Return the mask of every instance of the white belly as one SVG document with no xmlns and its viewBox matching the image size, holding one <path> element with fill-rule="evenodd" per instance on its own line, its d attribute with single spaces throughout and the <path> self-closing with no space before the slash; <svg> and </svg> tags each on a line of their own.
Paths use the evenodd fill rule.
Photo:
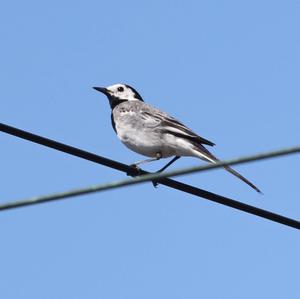
<svg viewBox="0 0 300 299">
<path fill-rule="evenodd" d="M 125 130 L 120 127 L 116 127 L 118 137 L 124 145 L 133 151 L 145 156 L 151 157 L 155 157 L 157 153 L 162 151 L 162 143 L 161 141 L 156 134 L 145 134 L 144 130 L 129 129 L 129 127 Z M 172 155 L 167 155 L 170 156 Z"/>
<path fill-rule="evenodd" d="M 174 156 L 188 156 L 192 155 L 189 143 L 184 141 L 183 139 L 179 139 L 172 135 L 168 134 L 161 134 L 156 132 L 152 130 L 146 130 L 142 129 L 138 130 L 135 128 L 128 128 L 124 129 L 124 127 L 116 125 L 117 134 L 122 143 L 127 147 L 133 151 L 142 155 L 149 157 L 156 157 L 159 152 L 163 158 Z"/>
</svg>

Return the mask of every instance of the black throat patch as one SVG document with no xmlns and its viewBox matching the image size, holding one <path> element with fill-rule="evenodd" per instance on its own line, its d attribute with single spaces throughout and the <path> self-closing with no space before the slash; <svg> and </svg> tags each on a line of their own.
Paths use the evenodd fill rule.
<svg viewBox="0 0 300 299">
<path fill-rule="evenodd" d="M 113 96 L 108 96 L 109 102 L 112 110 L 118 105 L 121 103 L 128 101 L 129 100 L 117 98 Z"/>
<path fill-rule="evenodd" d="M 117 133 L 116 129 L 116 125 L 114 120 L 113 113 L 111 113 L 111 122 L 113 129 L 115 132 L 116 133 Z"/>
</svg>

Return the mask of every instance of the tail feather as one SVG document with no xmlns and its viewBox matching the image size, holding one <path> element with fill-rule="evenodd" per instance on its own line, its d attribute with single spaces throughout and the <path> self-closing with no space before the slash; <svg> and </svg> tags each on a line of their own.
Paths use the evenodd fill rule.
<svg viewBox="0 0 300 299">
<path fill-rule="evenodd" d="M 219 161 L 221 161 L 212 154 L 203 146 L 200 147 L 202 148 L 197 148 L 196 150 L 199 155 L 197 156 L 200 158 L 207 161 L 208 162 L 215 163 Z M 229 166 L 224 166 L 224 169 L 244 182 L 259 193 L 262 193 L 260 189 L 259 189 L 252 183 L 247 179 L 239 173 L 233 169 Z"/>
<path fill-rule="evenodd" d="M 247 179 L 239 173 L 230 167 L 228 166 L 224 166 L 225 171 L 226 170 L 241 180 L 247 184 L 259 193 L 262 193 L 260 189 L 259 189 L 252 183 Z"/>
</svg>

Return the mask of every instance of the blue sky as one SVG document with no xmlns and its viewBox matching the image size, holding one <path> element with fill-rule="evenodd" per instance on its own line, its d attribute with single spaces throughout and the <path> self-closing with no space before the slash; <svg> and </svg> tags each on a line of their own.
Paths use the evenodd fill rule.
<svg viewBox="0 0 300 299">
<path fill-rule="evenodd" d="M 129 164 L 142 158 L 124 147 L 115 136 L 110 123 L 110 111 L 106 98 L 93 90 L 92 86 L 104 86 L 119 82 L 127 83 L 135 87 L 146 101 L 180 119 L 200 135 L 216 143 L 213 153 L 220 158 L 230 158 L 299 144 L 300 6 L 299 1 L 157 1 L 29 1 L 2 2 L 0 11 L 1 61 L 0 117 L 2 122 Z M 299 260 L 300 244 L 298 231 L 281 225 L 160 186 L 156 191 L 150 183 L 122 189 L 0 213 L 1 254 L 0 281 L 1 297 L 6 298 L 215 298 L 294 298 L 299 296 Z M 0 133 L 2 182 L 0 190 L 1 202 L 125 178 L 122 173 Z M 181 177 L 184 182 L 294 218 L 299 219 L 299 155 L 236 166 L 238 170 L 263 190 L 264 196 L 257 194 L 246 185 L 222 170 L 218 170 Z M 173 168 L 201 164 L 200 160 L 184 157 Z M 146 170 L 157 170 L 164 161 L 147 166 Z"/>
</svg>

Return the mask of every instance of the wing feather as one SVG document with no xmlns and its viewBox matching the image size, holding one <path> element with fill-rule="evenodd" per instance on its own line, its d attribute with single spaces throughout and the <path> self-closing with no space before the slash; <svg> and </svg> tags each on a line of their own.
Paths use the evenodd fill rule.
<svg viewBox="0 0 300 299">
<path fill-rule="evenodd" d="M 146 126 L 152 127 L 161 127 L 160 130 L 164 133 L 172 134 L 174 136 L 186 139 L 196 144 L 205 144 L 210 146 L 214 146 L 215 144 L 207 139 L 203 138 L 196 134 L 190 129 L 180 122 L 174 118 L 166 114 L 161 112 L 157 109 L 151 107 L 151 109 L 143 109 L 140 113 L 141 117 L 143 120 Z"/>
</svg>

